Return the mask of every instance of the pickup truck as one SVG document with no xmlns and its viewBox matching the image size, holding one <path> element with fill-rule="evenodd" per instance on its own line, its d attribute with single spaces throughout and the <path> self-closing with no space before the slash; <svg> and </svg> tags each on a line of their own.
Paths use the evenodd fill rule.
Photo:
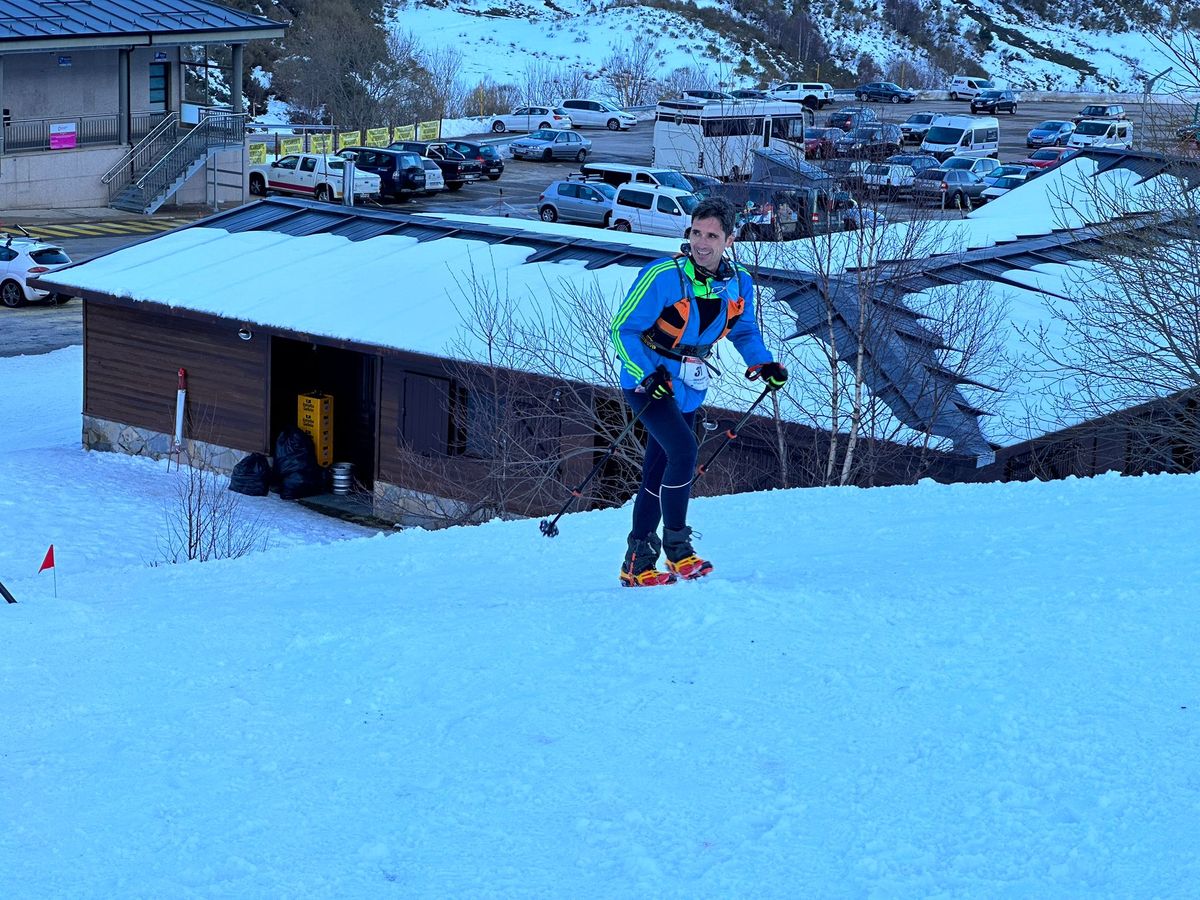
<svg viewBox="0 0 1200 900">
<path fill-rule="evenodd" d="M 390 143 L 388 148 L 414 152 L 435 162 L 442 173 L 446 188 L 451 191 L 458 191 L 467 183 L 477 181 L 484 177 L 484 169 L 481 162 L 471 159 L 449 147 L 445 142 L 397 141 Z"/>
<path fill-rule="evenodd" d="M 345 160 L 337 156 L 320 154 L 303 153 L 287 155 L 268 164 L 251 166 L 249 173 L 249 188 L 252 195 L 265 196 L 268 191 L 301 195 L 321 201 L 341 202 Z M 380 191 L 379 176 L 373 173 L 356 171 L 354 175 L 354 194 L 356 198 L 377 197 Z"/>
</svg>

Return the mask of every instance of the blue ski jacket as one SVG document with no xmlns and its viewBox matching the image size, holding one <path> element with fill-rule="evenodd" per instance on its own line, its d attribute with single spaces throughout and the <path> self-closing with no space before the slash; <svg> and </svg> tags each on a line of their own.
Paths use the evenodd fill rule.
<svg viewBox="0 0 1200 900">
<path fill-rule="evenodd" d="M 727 336 L 749 367 L 773 361 L 758 329 L 754 306 L 754 285 L 749 272 L 739 265 L 724 262 L 717 277 L 708 280 L 698 276 L 690 258 L 678 257 L 657 260 L 642 269 L 613 319 L 610 332 L 621 364 L 620 383 L 627 391 L 638 387 L 644 378 L 662 364 L 672 376 L 676 402 L 684 413 L 697 409 L 704 401 L 706 391 L 691 388 L 678 377 L 682 366 L 680 356 L 704 355 L 700 352 Z M 718 297 L 722 308 L 702 330 L 699 302 L 711 302 Z"/>
</svg>

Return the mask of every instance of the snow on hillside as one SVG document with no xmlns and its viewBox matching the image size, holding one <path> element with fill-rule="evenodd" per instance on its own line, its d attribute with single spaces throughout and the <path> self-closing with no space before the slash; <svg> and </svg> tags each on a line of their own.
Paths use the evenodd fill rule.
<svg viewBox="0 0 1200 900">
<path fill-rule="evenodd" d="M 474 85 L 486 77 L 497 83 L 522 84 L 530 66 L 577 67 L 590 74 L 599 73 L 613 48 L 652 44 L 656 54 L 656 76 L 665 76 L 679 67 L 695 72 L 697 85 L 729 80 L 732 67 L 742 55 L 738 47 L 722 35 L 676 13 L 652 7 L 624 6 L 575 0 L 533 5 L 514 0 L 453 0 L 441 6 L 415 0 L 403 0 L 391 24 L 414 32 L 427 47 L 450 46 L 462 52 L 464 59 L 462 75 L 465 84 Z M 609 92 L 601 82 L 592 93 L 601 97 Z M 699 2 L 696 6 L 720 5 Z"/>
<path fill-rule="evenodd" d="M 756 73 L 772 55 L 764 46 L 741 48 L 731 36 L 705 27 L 692 17 L 653 7 L 570 0 L 542 5 L 513 0 L 402 0 L 391 23 L 414 32 L 428 46 L 451 46 L 464 53 L 463 78 L 471 86 L 483 78 L 520 85 L 530 65 L 577 67 L 592 75 L 600 71 L 613 46 L 651 42 L 658 54 L 656 75 L 660 78 L 681 67 L 695 72 L 697 82 L 747 86 L 757 79 L 731 75 L 744 53 Z M 945 20 L 957 15 L 957 42 L 964 55 L 980 58 L 980 72 L 1012 86 L 1032 90 L 1139 92 L 1145 78 L 1175 63 L 1143 31 L 1101 32 L 1083 30 L 1076 21 L 1052 22 L 1004 0 L 924 0 L 923 9 L 938 12 Z M 838 67 L 853 73 L 864 55 L 886 70 L 893 61 L 928 61 L 928 52 L 895 32 L 882 18 L 879 3 L 860 0 L 850 3 L 822 0 L 807 8 L 830 49 L 825 71 Z M 982 29 L 993 35 L 989 48 L 981 52 L 968 38 Z M 703 1 L 691 6 L 720 8 L 735 19 L 742 20 L 731 6 Z M 792 78 L 795 60 L 770 59 Z M 1080 72 L 1080 65 L 1094 68 L 1094 73 Z M 1170 92 L 1172 85 L 1164 82 L 1158 89 Z M 593 93 L 609 93 L 601 83 Z M 941 38 L 938 23 L 929 26 Z"/>
<path fill-rule="evenodd" d="M 5 699 L 0 884 L 9 897 L 728 897 L 1189 897 L 1200 875 L 1200 783 L 1196 776 L 1200 570 L 1200 477 L 1166 476 L 1002 485 L 782 491 L 697 501 L 691 515 L 717 571 L 704 581 L 636 592 L 616 586 L 628 510 L 570 515 L 552 542 L 530 520 L 280 548 L 239 560 L 154 568 L 86 553 L 61 558 L 56 600 L 49 572 L 33 575 L 43 544 L 111 546 L 128 540 L 138 504 L 157 505 L 148 474 L 128 459 L 73 450 L 76 349 L 45 358 L 0 359 L 6 425 L 41 422 L 42 433 L 0 446 L 0 510 L 7 535 L 40 549 L 32 560 L 5 555 L 0 576 L 22 602 L 0 606 L 0 689 Z M 107 465 L 125 470 L 121 497 L 54 488 L 65 477 L 86 486 Z M 92 471 L 62 467 L 72 454 L 91 460 Z M 26 487 L 36 474 L 47 493 L 36 500 Z"/>
</svg>

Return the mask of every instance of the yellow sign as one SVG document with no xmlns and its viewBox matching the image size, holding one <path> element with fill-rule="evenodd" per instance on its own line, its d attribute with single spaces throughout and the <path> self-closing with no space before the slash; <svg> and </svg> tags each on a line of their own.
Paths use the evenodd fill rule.
<svg viewBox="0 0 1200 900">
<path fill-rule="evenodd" d="M 420 122 L 417 129 L 418 136 L 418 140 L 425 141 L 437 140 L 440 136 L 440 131 L 441 121 L 439 120 Z"/>
<path fill-rule="evenodd" d="M 362 140 L 361 131 L 356 131 L 352 132 L 344 132 L 339 135 L 339 149 L 349 146 L 362 145 Z"/>
<path fill-rule="evenodd" d="M 399 141 L 410 141 L 415 139 L 416 129 L 412 124 L 407 126 L 398 126 L 394 128 L 394 140 Z"/>
<path fill-rule="evenodd" d="M 310 151 L 314 153 L 324 154 L 332 152 L 333 146 L 333 135 L 326 133 L 324 134 L 311 134 L 309 141 Z"/>
<path fill-rule="evenodd" d="M 303 137 L 290 137 L 281 139 L 279 143 L 280 153 L 284 155 L 300 153 L 303 149 Z"/>
<path fill-rule="evenodd" d="M 385 127 L 383 128 L 375 128 L 367 129 L 365 142 L 367 146 L 376 147 L 384 147 L 388 144 L 390 129 Z"/>
<path fill-rule="evenodd" d="M 261 165 L 266 163 L 266 150 L 267 148 L 265 143 L 254 143 L 249 145 L 248 150 L 248 156 L 249 164 L 254 165 Z"/>
<path fill-rule="evenodd" d="M 334 398 L 331 394 L 298 394 L 297 421 L 298 427 L 312 438 L 318 462 L 322 467 L 328 467 L 333 462 L 332 437 L 333 405 Z"/>
</svg>

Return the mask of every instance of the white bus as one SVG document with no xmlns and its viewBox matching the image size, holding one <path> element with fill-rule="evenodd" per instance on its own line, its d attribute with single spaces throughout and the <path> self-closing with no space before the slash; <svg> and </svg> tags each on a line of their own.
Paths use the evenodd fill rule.
<svg viewBox="0 0 1200 900">
<path fill-rule="evenodd" d="M 782 145 L 800 159 L 804 159 L 804 128 L 813 125 L 813 112 L 800 104 L 783 101 L 744 100 L 706 103 L 694 100 L 663 100 L 657 105 L 654 130 L 652 163 L 657 166 L 708 175 L 724 179 L 747 177 L 752 169 L 752 151 L 757 148 Z"/>
</svg>

